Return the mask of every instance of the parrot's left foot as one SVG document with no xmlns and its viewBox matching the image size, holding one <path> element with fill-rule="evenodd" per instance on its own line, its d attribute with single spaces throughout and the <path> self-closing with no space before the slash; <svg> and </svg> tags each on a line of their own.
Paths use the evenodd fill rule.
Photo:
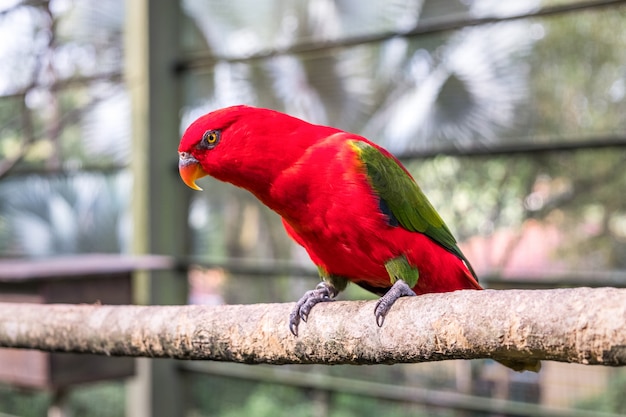
<svg viewBox="0 0 626 417">
<path fill-rule="evenodd" d="M 314 290 L 307 291 L 299 300 L 290 315 L 289 322 L 290 331 L 296 336 L 298 335 L 298 326 L 301 320 L 306 322 L 312 307 L 321 302 L 335 301 L 333 299 L 338 293 L 335 287 L 325 282 L 320 282 Z"/>
<path fill-rule="evenodd" d="M 398 279 L 388 291 L 378 301 L 375 308 L 376 323 L 380 328 L 383 324 L 386 316 L 392 306 L 398 298 L 406 296 L 416 296 L 415 292 L 411 289 L 407 283 L 401 279 Z"/>
</svg>

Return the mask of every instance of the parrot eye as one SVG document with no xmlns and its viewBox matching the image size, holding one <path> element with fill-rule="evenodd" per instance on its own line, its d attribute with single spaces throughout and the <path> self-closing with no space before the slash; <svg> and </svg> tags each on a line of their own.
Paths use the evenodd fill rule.
<svg viewBox="0 0 626 417">
<path fill-rule="evenodd" d="M 220 131 L 216 130 L 207 130 L 203 135 L 200 143 L 199 144 L 199 148 L 207 149 L 211 149 L 215 147 L 218 143 L 220 138 Z"/>
</svg>

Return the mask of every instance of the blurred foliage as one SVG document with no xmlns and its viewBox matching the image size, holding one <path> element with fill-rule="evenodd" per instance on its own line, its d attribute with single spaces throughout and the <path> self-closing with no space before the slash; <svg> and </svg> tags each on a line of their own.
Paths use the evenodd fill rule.
<svg viewBox="0 0 626 417">
<path fill-rule="evenodd" d="M 14 415 L 22 417 L 37 417 L 46 415 L 48 406 L 51 398 L 49 394 L 38 391 L 37 392 L 26 390 L 22 390 L 4 385 L 0 385 L 0 412 Z"/>
<path fill-rule="evenodd" d="M 20 169 L 45 169 L 57 170 L 92 165 L 106 167 L 112 164 L 128 162 L 130 122 L 125 89 L 121 88 L 123 1 L 119 0 L 96 6 L 94 2 L 48 1 L 22 2 L 0 11 L 0 34 L 11 39 L 0 51 L 0 146 L 0 159 L 15 160 Z M 6 174 L 2 166 L 0 178 Z"/>
<path fill-rule="evenodd" d="M 103 382 L 103 383 L 83 385 L 74 388 L 69 392 L 66 404 L 71 415 L 85 417 L 123 417 L 125 413 L 125 384 L 118 382 Z M 4 385 L 0 385 L 0 412 L 21 417 L 38 417 L 47 415 L 47 410 L 52 400 L 51 393 L 14 388 Z"/>
<path fill-rule="evenodd" d="M 128 174 L 110 174 L 128 162 L 130 154 L 130 120 L 127 94 L 121 83 L 122 59 L 122 31 L 124 2 L 120 0 L 101 5 L 93 2 L 39 1 L 17 3 L 0 11 L 0 33 L 12 40 L 0 49 L 0 177 L 0 251 L 3 256 L 44 256 L 90 252 L 119 252 L 127 248 L 130 236 L 128 232 L 129 181 Z M 109 170 L 108 174 L 81 172 L 85 166 Z M 10 173 L 23 174 L 5 178 Z"/>
<path fill-rule="evenodd" d="M 532 100 L 530 104 L 532 113 L 529 121 L 530 133 L 541 141 L 557 135 L 562 140 L 568 138 L 574 139 L 607 134 L 624 133 L 626 122 L 623 115 L 626 110 L 626 34 L 621 30 L 617 32 L 613 28 L 623 28 L 626 17 L 626 9 L 622 7 L 608 9 L 591 14 L 587 13 L 574 16 L 560 16 L 549 20 L 539 28 L 544 34 L 533 50 L 529 84 Z"/>
<path fill-rule="evenodd" d="M 195 376 L 192 383 L 191 408 L 190 415 L 194 417 L 208 416 L 235 417 L 253 416 L 258 417 L 307 417 L 316 416 L 339 417 L 374 417 L 382 415 L 392 417 L 451 416 L 451 412 L 420 407 L 415 405 L 403 404 L 341 393 L 331 394 L 323 391 L 302 389 L 292 387 L 209 376 Z"/>
<path fill-rule="evenodd" d="M 0 184 L 0 234 L 4 235 L 3 243 L 5 252 L 14 255 L 45 256 L 91 252 L 110 253 L 121 252 L 129 240 L 127 211 L 128 207 L 130 180 L 128 173 L 113 175 L 94 173 L 55 178 L 35 176 L 9 178 Z"/>
<path fill-rule="evenodd" d="M 442 157 L 408 164 L 410 169 L 442 216 L 446 219 L 461 241 L 474 236 L 488 236 L 499 229 L 520 230 L 528 219 L 539 219 L 543 224 L 556 227 L 562 235 L 564 244 L 554 249 L 553 259 L 566 261 L 569 268 L 590 271 L 597 269 L 618 269 L 624 267 L 623 255 L 626 250 L 626 229 L 623 222 L 626 204 L 615 190 L 626 188 L 626 174 L 621 168 L 626 161 L 626 152 L 619 150 L 583 150 L 575 152 L 556 152 L 544 154 L 489 157 Z M 449 197 L 453 189 L 453 198 Z"/>
<path fill-rule="evenodd" d="M 606 391 L 599 395 L 579 401 L 575 405 L 575 407 L 593 412 L 598 412 L 613 413 L 617 415 L 626 415 L 626 396 L 623 395 L 626 391 L 626 373 L 622 372 L 618 372 L 616 377 L 611 379 L 611 383 L 607 387 Z"/>
</svg>

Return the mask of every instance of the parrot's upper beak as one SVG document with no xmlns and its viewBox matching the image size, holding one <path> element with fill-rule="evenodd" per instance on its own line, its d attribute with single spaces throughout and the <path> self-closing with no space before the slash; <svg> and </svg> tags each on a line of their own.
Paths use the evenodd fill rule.
<svg viewBox="0 0 626 417">
<path fill-rule="evenodd" d="M 203 190 L 194 182 L 198 179 L 207 175 L 208 175 L 202 168 L 198 160 L 190 154 L 186 152 L 179 152 L 179 172 L 182 179 L 185 184 L 191 188 L 195 190 Z"/>
</svg>

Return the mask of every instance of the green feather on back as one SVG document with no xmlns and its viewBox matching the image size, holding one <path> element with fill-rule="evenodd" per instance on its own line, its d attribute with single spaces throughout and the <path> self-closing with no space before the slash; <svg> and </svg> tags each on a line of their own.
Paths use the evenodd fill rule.
<svg viewBox="0 0 626 417">
<path fill-rule="evenodd" d="M 365 142 L 354 140 L 350 142 L 366 167 L 367 176 L 373 188 L 379 197 L 386 205 L 402 227 L 410 231 L 423 233 L 452 253 L 463 260 L 474 277 L 477 278 L 471 266 L 457 245 L 456 240 L 447 226 L 416 183 L 394 158 L 384 154 L 377 148 Z"/>
</svg>

